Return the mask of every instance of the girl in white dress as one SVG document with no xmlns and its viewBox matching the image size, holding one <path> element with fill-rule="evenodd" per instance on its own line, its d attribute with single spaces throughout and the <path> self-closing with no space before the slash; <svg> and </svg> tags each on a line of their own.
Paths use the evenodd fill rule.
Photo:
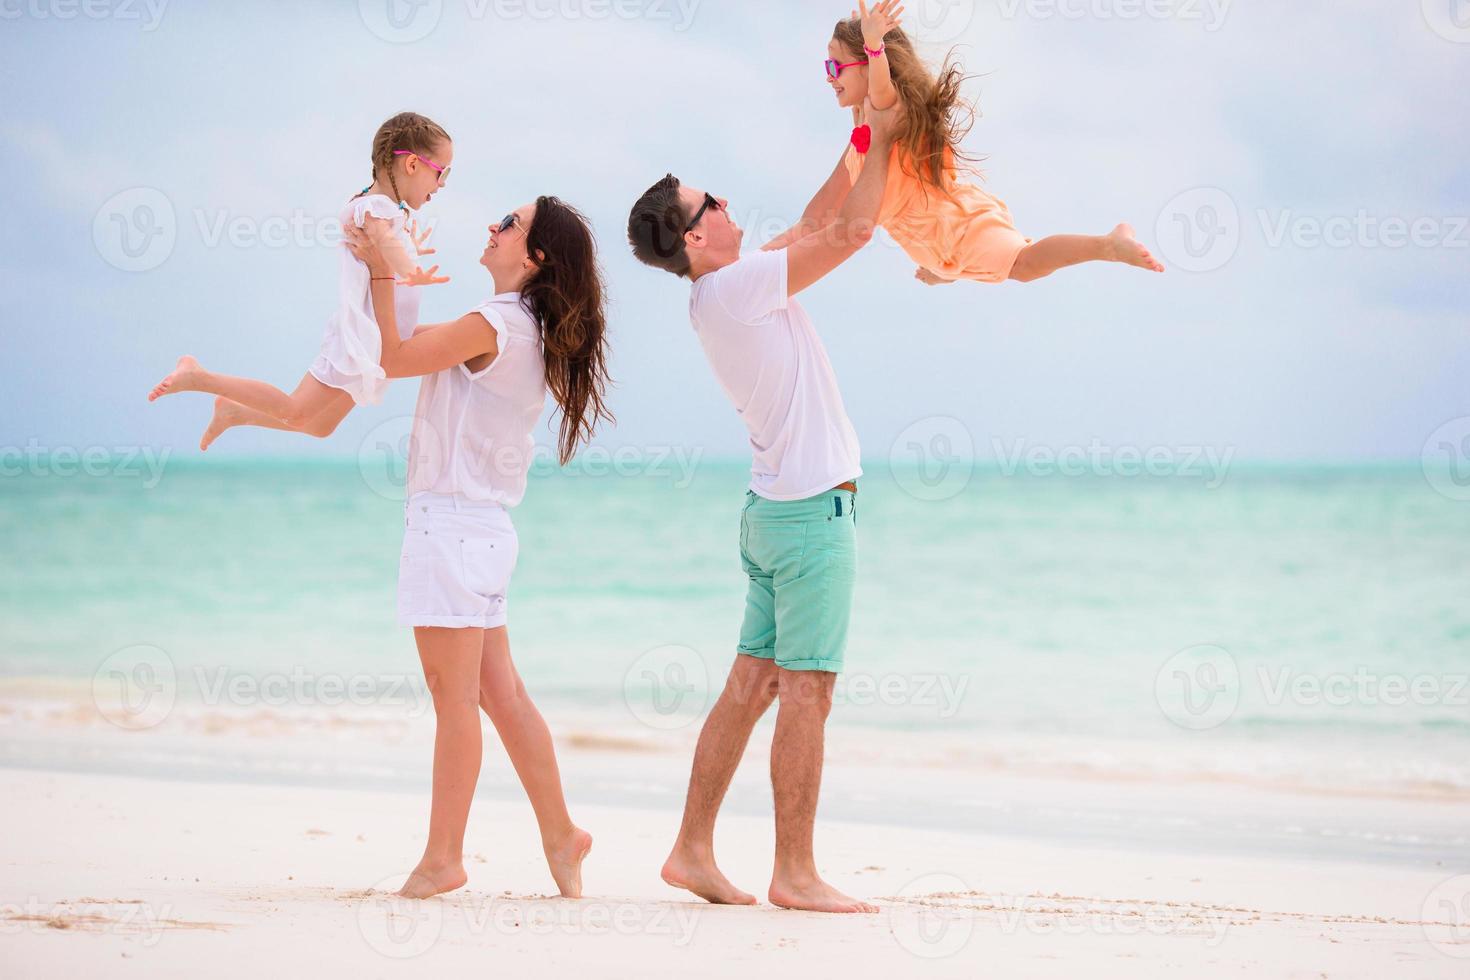
<svg viewBox="0 0 1470 980">
<path fill-rule="evenodd" d="M 209 372 L 192 356 L 181 356 L 174 370 L 149 393 L 149 401 L 181 391 L 201 391 L 216 395 L 214 416 L 199 444 L 203 451 L 224 431 L 236 425 L 255 425 L 324 437 L 332 433 L 354 404 L 378 404 L 389 380 L 380 363 L 382 346 L 371 303 L 370 270 L 344 244 L 342 248 L 338 307 L 328 322 L 318 355 L 294 391 L 288 394 L 267 382 Z M 351 199 L 339 215 L 343 230 L 366 228 L 379 238 L 391 275 L 403 283 L 395 292 L 395 317 L 403 338 L 411 336 L 418 320 L 419 286 L 445 282 L 448 278 L 418 269 L 417 256 L 433 253 L 406 217 L 426 204 L 447 180 L 453 156 L 453 144 L 443 128 L 422 115 L 406 112 L 393 116 L 378 129 L 372 144 L 372 184 Z"/>
</svg>

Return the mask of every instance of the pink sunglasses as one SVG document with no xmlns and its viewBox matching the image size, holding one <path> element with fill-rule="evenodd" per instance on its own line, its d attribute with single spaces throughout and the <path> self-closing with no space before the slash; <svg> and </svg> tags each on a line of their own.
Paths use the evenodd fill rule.
<svg viewBox="0 0 1470 980">
<path fill-rule="evenodd" d="M 860 61 L 849 63 L 841 63 L 833 59 L 828 59 L 824 62 L 827 79 L 835 80 L 840 76 L 841 72 L 847 68 L 865 65 L 868 63 L 866 59 Z"/>
<path fill-rule="evenodd" d="M 446 182 L 451 168 L 442 167 L 429 159 L 412 151 L 404 150 L 397 150 L 392 152 L 394 156 L 406 155 L 413 156 L 435 171 L 439 179 L 438 181 L 441 186 Z"/>
</svg>

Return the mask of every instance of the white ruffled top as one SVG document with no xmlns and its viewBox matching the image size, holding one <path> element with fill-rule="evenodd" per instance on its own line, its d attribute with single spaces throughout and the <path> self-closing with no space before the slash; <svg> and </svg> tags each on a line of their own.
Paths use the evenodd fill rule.
<svg viewBox="0 0 1470 980">
<path fill-rule="evenodd" d="M 341 248 L 338 306 L 328 322 L 318 354 L 310 369 L 311 374 L 324 384 L 347 391 L 357 404 L 376 404 L 381 401 L 388 380 L 381 366 L 381 336 L 372 308 L 370 273 L 366 265 L 356 258 L 344 242 Z M 388 197 L 380 194 L 370 194 L 351 199 L 340 215 L 342 226 L 363 227 L 367 215 L 391 221 L 391 232 L 402 240 L 410 256 L 415 254 L 414 247 L 405 230 L 406 212 Z M 394 290 L 397 331 L 404 340 L 411 335 L 418 322 L 420 295 L 419 287 L 400 286 Z"/>
</svg>

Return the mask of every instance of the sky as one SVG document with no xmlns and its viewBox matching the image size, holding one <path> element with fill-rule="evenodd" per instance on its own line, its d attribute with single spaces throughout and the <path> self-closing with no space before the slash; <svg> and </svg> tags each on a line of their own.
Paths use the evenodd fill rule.
<svg viewBox="0 0 1470 980">
<path fill-rule="evenodd" d="M 851 127 L 821 75 L 826 41 L 845 4 L 712 0 L 394 0 L 226 3 L 221 0 L 0 0 L 0 164 L 10 229 L 1 239 L 0 447 L 152 447 L 191 457 L 210 410 L 207 397 L 188 393 L 149 405 L 144 396 L 180 355 L 291 388 L 311 361 L 335 299 L 337 259 L 329 220 L 368 179 L 368 145 L 379 122 L 407 108 L 439 120 L 456 140 L 452 181 L 425 210 L 449 284 L 425 292 L 424 320 L 454 319 L 494 291 L 477 261 L 491 221 L 542 193 L 559 194 L 592 218 L 609 284 L 616 424 L 598 437 L 605 448 L 689 447 L 714 458 L 746 455 L 745 431 L 715 383 L 687 321 L 688 285 L 633 261 L 623 236 L 630 203 L 665 171 L 728 199 L 752 249 L 795 219 L 837 159 Z M 1126 219 L 1169 268 L 1163 276 L 1099 263 L 1029 284 L 921 286 L 902 252 L 885 236 L 801 297 L 825 341 L 867 458 L 891 457 L 915 431 L 953 433 L 956 447 L 987 459 L 1026 447 L 1207 447 L 1240 460 L 1416 460 L 1446 422 L 1470 430 L 1470 125 L 1470 5 L 1463 0 L 1293 0 L 910 0 L 905 22 L 932 60 L 954 45 L 981 113 L 965 145 L 984 159 L 984 187 L 1008 203 L 1023 234 L 1101 233 Z M 405 380 L 378 406 L 359 408 L 326 443 L 288 433 L 235 430 L 210 454 L 354 454 L 364 439 L 411 412 L 418 384 Z"/>
</svg>

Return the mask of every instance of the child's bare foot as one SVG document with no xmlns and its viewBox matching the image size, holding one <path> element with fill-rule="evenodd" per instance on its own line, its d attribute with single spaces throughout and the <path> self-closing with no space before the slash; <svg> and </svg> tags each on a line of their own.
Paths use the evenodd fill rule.
<svg viewBox="0 0 1470 980">
<path fill-rule="evenodd" d="M 835 913 L 874 913 L 880 910 L 875 906 L 850 897 L 838 891 L 817 876 L 799 880 L 785 880 L 773 878 L 768 894 L 771 903 L 783 908 Z"/>
<path fill-rule="evenodd" d="M 921 282 L 931 286 L 938 285 L 951 284 L 954 280 L 944 279 L 925 267 L 917 267 L 915 273 L 915 278 Z"/>
<path fill-rule="evenodd" d="M 1115 227 L 1107 237 L 1109 245 L 1109 259 L 1156 272 L 1163 272 L 1164 268 L 1141 243 L 1136 240 L 1134 230 L 1130 224 L 1122 223 Z"/>
<path fill-rule="evenodd" d="M 423 899 L 462 887 L 468 880 L 461 861 L 445 864 L 429 864 L 421 861 L 408 878 L 397 894 L 404 898 Z"/>
<path fill-rule="evenodd" d="M 211 444 L 226 430 L 241 423 L 245 416 L 245 408 L 234 401 L 218 395 L 215 399 L 213 416 L 200 441 L 200 451 L 207 451 Z"/>
<path fill-rule="evenodd" d="M 661 872 L 662 879 L 670 885 L 687 890 L 713 904 L 748 905 L 758 904 L 756 897 L 737 888 L 721 873 L 714 863 L 712 855 L 701 856 L 687 851 L 677 846 L 666 861 Z"/>
<path fill-rule="evenodd" d="M 197 383 L 204 371 L 194 357 L 186 355 L 179 359 L 173 372 L 164 378 L 148 395 L 148 401 L 153 401 L 164 395 L 185 391 L 196 390 Z"/>
<path fill-rule="evenodd" d="M 580 828 L 573 828 L 572 832 L 563 840 L 553 845 L 544 843 L 544 850 L 548 864 L 560 894 L 564 897 L 580 898 L 582 893 L 581 866 L 592 845 L 592 836 Z"/>
</svg>

